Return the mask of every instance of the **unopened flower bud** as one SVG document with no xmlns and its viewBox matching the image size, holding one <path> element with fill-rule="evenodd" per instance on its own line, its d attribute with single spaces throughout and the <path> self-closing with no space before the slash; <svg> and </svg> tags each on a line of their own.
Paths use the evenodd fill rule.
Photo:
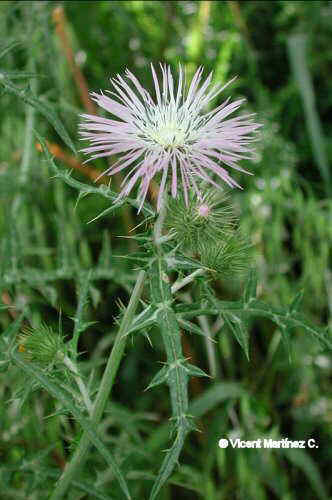
<svg viewBox="0 0 332 500">
<path fill-rule="evenodd" d="M 236 220 L 233 209 L 229 202 L 228 198 L 225 194 L 214 189 L 209 189 L 199 201 L 193 196 L 189 197 L 188 204 L 182 197 L 176 200 L 170 199 L 169 202 L 167 224 L 170 230 L 175 231 L 177 239 L 186 249 L 190 249 L 194 253 L 196 253 L 202 241 L 206 244 L 215 244 L 226 236 L 233 228 Z"/>
<path fill-rule="evenodd" d="M 18 349 L 24 356 L 27 360 L 44 365 L 48 365 L 59 361 L 63 358 L 65 349 L 63 341 L 60 335 L 53 332 L 53 330 L 44 323 L 37 328 L 25 328 L 19 336 L 18 339 Z"/>
<path fill-rule="evenodd" d="M 240 277 L 247 272 L 251 258 L 250 251 L 251 246 L 247 240 L 241 234 L 238 229 L 235 231 L 225 236 L 225 238 L 214 245 L 208 245 L 203 241 L 201 242 L 200 251 L 202 264 L 213 273 L 223 278 L 231 278 Z"/>
</svg>

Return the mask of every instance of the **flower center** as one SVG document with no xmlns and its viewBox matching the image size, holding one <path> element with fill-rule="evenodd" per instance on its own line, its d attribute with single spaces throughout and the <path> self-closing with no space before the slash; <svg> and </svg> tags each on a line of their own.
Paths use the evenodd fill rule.
<svg viewBox="0 0 332 500">
<path fill-rule="evenodd" d="M 174 148 L 185 145 L 186 134 L 184 130 L 177 123 L 173 122 L 169 122 L 150 132 L 151 138 L 160 145 L 166 148 L 169 147 Z"/>
</svg>

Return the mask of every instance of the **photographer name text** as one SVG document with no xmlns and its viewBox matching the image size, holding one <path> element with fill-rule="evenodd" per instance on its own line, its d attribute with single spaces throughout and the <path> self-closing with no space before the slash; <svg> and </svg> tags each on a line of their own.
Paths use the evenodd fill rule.
<svg viewBox="0 0 332 500">
<path fill-rule="evenodd" d="M 275 440 L 271 438 L 261 438 L 254 440 L 242 440 L 238 438 L 234 439 L 225 439 L 223 438 L 219 440 L 218 444 L 220 448 L 227 448 L 230 444 L 232 448 L 244 449 L 242 448 L 265 448 L 269 449 L 282 448 L 298 448 L 302 449 L 309 448 L 318 448 L 318 444 L 317 444 L 315 439 L 311 438 L 307 440 L 292 440 L 285 438 L 279 440 Z"/>
</svg>

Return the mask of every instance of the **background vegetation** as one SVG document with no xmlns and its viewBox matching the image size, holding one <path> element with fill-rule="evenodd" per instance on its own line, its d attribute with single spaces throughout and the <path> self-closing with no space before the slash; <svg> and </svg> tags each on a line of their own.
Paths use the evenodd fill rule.
<svg viewBox="0 0 332 500">
<path fill-rule="evenodd" d="M 127 303 L 135 278 L 133 262 L 117 257 L 136 251 L 136 241 L 123 238 L 143 219 L 129 205 L 89 223 L 110 206 L 110 200 L 98 194 L 93 180 L 108 164 L 100 159 L 83 168 L 77 132 L 78 114 L 84 110 L 95 111 L 86 91 L 109 88 L 108 77 L 129 68 L 148 86 L 152 86 L 149 62 L 167 61 L 174 67 L 181 61 L 190 75 L 200 63 L 220 82 L 239 76 L 225 95 L 244 96 L 263 125 L 256 162 L 250 166 L 255 175 L 239 178 L 245 190 L 231 193 L 242 223 L 253 244 L 253 261 L 258 274 L 258 296 L 278 308 L 288 304 L 303 290 L 301 310 L 314 325 L 331 326 L 332 280 L 330 265 L 332 238 L 331 210 L 332 102 L 331 72 L 332 6 L 329 1 L 132 1 L 0 2 L 0 91 L 1 121 L 0 166 L 1 302 L 0 320 L 2 335 L 0 405 L 0 498 L 46 499 L 81 435 L 81 426 L 45 391 L 4 356 L 5 342 L 26 323 L 37 328 L 44 322 L 56 332 L 60 326 L 67 339 L 79 334 L 80 368 L 87 375 L 94 369 L 91 387 L 96 387 L 116 333 L 120 302 Z M 193 378 L 190 386 L 191 410 L 200 431 L 189 434 L 178 467 L 158 497 L 163 500 L 172 499 L 327 499 L 331 490 L 332 443 L 331 360 L 329 352 L 310 338 L 302 328 L 291 328 L 288 351 L 281 342 L 283 331 L 267 318 L 253 318 L 248 325 L 250 362 L 227 325 L 218 319 L 209 325 L 216 338 L 217 374 L 214 379 Z M 169 440 L 170 399 L 165 385 L 144 392 L 165 356 L 157 328 L 149 332 L 152 346 L 142 334 L 132 335 L 100 431 L 103 442 L 112 450 L 125 475 L 135 499 L 147 498 Z M 124 498 L 114 477 L 94 447 L 87 463 L 67 497 L 71 499 Z M 219 450 L 218 439 L 231 436 L 246 439 L 286 436 L 292 440 L 315 438 L 320 448 L 308 450 Z M 209 371 L 204 343 L 199 336 L 183 333 L 183 351 L 200 368 Z M 237 299 L 242 286 L 219 280 L 214 286 L 221 300 Z M 37 133 L 47 141 L 57 167 L 45 159 Z M 69 180 L 73 178 L 92 186 L 91 193 Z M 119 179 L 113 179 L 111 188 L 117 191 Z"/>
</svg>

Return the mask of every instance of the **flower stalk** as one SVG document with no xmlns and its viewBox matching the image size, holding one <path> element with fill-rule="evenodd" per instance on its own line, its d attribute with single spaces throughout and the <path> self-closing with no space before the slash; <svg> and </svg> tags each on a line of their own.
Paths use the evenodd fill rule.
<svg viewBox="0 0 332 500">
<path fill-rule="evenodd" d="M 142 269 L 139 274 L 132 294 L 118 331 L 114 344 L 105 369 L 99 390 L 94 403 L 91 418 L 91 423 L 93 427 L 97 428 L 103 413 L 114 383 L 115 378 L 122 358 L 126 343 L 127 337 L 126 333 L 132 321 L 142 292 L 146 273 Z M 83 465 L 87 456 L 90 444 L 90 439 L 88 433 L 84 432 L 78 445 L 71 459 L 68 463 L 55 488 L 50 500 L 58 500 L 64 497 L 71 482 L 76 476 L 79 470 Z"/>
</svg>

